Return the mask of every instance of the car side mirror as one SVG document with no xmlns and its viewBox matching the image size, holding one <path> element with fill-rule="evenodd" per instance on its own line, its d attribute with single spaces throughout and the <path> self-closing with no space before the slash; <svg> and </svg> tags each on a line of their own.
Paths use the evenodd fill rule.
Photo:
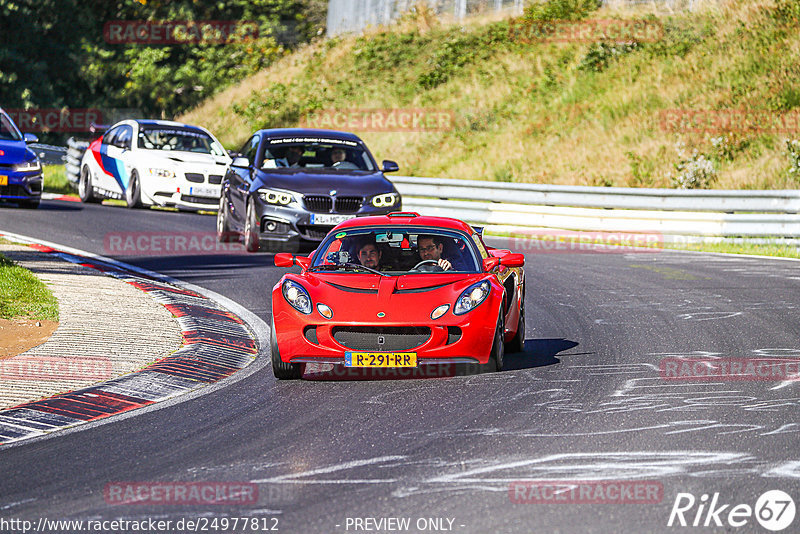
<svg viewBox="0 0 800 534">
<path fill-rule="evenodd" d="M 276 267 L 290 267 L 296 264 L 300 266 L 303 270 L 307 270 L 311 262 L 311 258 L 300 256 L 295 256 L 290 253 L 279 253 L 274 255 L 274 263 Z"/>
<path fill-rule="evenodd" d="M 399 170 L 399 167 L 397 163 L 393 161 L 389 160 L 383 160 L 382 165 L 382 172 L 395 172 Z"/>
<path fill-rule="evenodd" d="M 248 158 L 244 157 L 237 157 L 232 160 L 231 166 L 235 167 L 244 168 L 248 168 L 250 165 Z"/>
<path fill-rule="evenodd" d="M 25 143 L 37 143 L 39 140 L 37 136 L 33 134 L 29 133 L 25 133 L 24 132 L 23 137 Z"/>
<path fill-rule="evenodd" d="M 496 257 L 490 257 L 488 258 L 484 258 L 482 262 L 484 271 L 490 271 L 495 268 L 500 264 L 500 259 Z"/>
<path fill-rule="evenodd" d="M 507 267 L 520 267 L 524 266 L 525 258 L 523 254 L 517 253 L 509 253 L 499 258 L 500 264 Z"/>
</svg>

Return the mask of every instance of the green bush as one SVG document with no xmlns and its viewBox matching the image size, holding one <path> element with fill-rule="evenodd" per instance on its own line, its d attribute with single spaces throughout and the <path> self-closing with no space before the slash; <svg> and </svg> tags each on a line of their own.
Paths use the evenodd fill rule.
<svg viewBox="0 0 800 534">
<path fill-rule="evenodd" d="M 526 21 L 581 20 L 599 8 L 602 4 L 602 0 L 548 0 L 547 2 L 541 3 L 534 3 L 528 6 L 525 10 L 522 18 Z"/>
</svg>

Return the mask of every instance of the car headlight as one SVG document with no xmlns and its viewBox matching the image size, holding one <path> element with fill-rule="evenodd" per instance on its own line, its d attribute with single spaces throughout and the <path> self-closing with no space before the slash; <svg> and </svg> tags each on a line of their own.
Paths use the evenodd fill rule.
<svg viewBox="0 0 800 534">
<path fill-rule="evenodd" d="M 149 168 L 148 171 L 151 176 L 155 176 L 165 178 L 176 178 L 176 173 L 170 169 L 156 168 Z"/>
<path fill-rule="evenodd" d="M 400 197 L 398 193 L 389 193 L 387 194 L 383 194 L 373 197 L 371 202 L 373 206 L 378 208 L 389 207 L 394 206 L 398 201 Z"/>
<path fill-rule="evenodd" d="M 269 204 L 282 205 L 289 205 L 295 199 L 290 193 L 261 188 L 258 192 L 260 198 Z"/>
<path fill-rule="evenodd" d="M 285 280 L 282 285 L 282 292 L 284 297 L 289 304 L 298 311 L 306 315 L 312 313 L 312 306 L 310 296 L 305 288 L 296 282 L 289 280 Z"/>
<path fill-rule="evenodd" d="M 13 170 L 19 172 L 32 172 L 39 171 L 42 169 L 40 161 L 38 159 L 34 159 L 29 161 L 17 164 L 13 166 Z"/>
<path fill-rule="evenodd" d="M 484 301 L 489 294 L 490 290 L 490 284 L 485 280 L 472 285 L 462 292 L 456 301 L 453 313 L 457 315 L 462 315 L 472 310 Z"/>
</svg>

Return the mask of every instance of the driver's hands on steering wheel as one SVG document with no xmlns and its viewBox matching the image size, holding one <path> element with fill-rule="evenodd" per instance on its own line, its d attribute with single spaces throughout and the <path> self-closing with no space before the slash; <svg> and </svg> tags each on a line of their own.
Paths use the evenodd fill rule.
<svg viewBox="0 0 800 534">
<path fill-rule="evenodd" d="M 451 269 L 452 267 L 451 263 L 447 260 L 443 258 L 440 258 L 437 263 L 439 267 L 446 271 Z"/>
</svg>

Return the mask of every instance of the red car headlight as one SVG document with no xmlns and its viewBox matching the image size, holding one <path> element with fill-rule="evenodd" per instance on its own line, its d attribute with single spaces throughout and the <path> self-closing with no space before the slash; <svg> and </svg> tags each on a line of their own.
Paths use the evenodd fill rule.
<svg viewBox="0 0 800 534">
<path fill-rule="evenodd" d="M 472 310 L 484 301 L 490 292 L 490 284 L 485 280 L 472 285 L 463 291 L 456 301 L 453 313 L 456 315 L 462 315 Z"/>
<path fill-rule="evenodd" d="M 291 280 L 285 280 L 282 285 L 282 293 L 286 301 L 294 308 L 298 311 L 307 315 L 312 312 L 312 306 L 310 296 L 305 288 L 299 284 Z"/>
</svg>

